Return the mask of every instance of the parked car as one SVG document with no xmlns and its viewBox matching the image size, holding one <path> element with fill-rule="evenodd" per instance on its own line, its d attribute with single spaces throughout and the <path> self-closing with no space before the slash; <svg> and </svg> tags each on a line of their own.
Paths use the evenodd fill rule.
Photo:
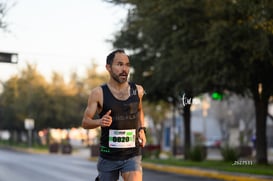
<svg viewBox="0 0 273 181">
<path fill-rule="evenodd" d="M 220 148 L 221 144 L 221 138 L 215 137 L 209 137 L 204 143 L 204 144 L 206 147 L 215 148 Z"/>
</svg>

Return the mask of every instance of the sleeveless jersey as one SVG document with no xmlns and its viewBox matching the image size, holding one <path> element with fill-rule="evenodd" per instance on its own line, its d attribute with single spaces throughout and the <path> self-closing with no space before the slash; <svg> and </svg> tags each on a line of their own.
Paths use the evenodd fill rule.
<svg viewBox="0 0 273 181">
<path fill-rule="evenodd" d="M 126 100 L 120 100 L 114 97 L 109 88 L 106 84 L 102 85 L 103 95 L 103 106 L 101 113 L 99 114 L 100 118 L 104 115 L 111 109 L 112 123 L 109 127 L 101 127 L 100 150 L 100 156 L 106 159 L 115 160 L 121 160 L 128 159 L 134 156 L 141 154 L 141 149 L 139 145 L 138 138 L 138 134 L 137 130 L 139 126 L 139 98 L 137 88 L 134 83 L 129 83 L 130 87 L 130 97 Z"/>
</svg>

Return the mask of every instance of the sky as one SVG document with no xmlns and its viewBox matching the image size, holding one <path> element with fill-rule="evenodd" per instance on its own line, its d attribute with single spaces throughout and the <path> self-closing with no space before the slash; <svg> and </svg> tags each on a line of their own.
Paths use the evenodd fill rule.
<svg viewBox="0 0 273 181">
<path fill-rule="evenodd" d="M 127 9 L 123 6 L 118 6 L 99 0 L 10 0 L 6 0 L 10 8 L 6 16 L 5 20 L 8 24 L 8 28 L 9 32 L 4 32 L 0 30 L 0 52 L 14 52 L 19 54 L 18 64 L 0 63 L 0 80 L 5 81 L 25 68 L 27 63 L 36 65 L 39 72 L 49 80 L 50 80 L 53 71 L 62 73 L 66 80 L 72 71 L 76 71 L 80 75 L 84 75 L 86 68 L 91 66 L 93 62 L 97 64 L 104 70 L 106 56 L 113 50 L 111 43 L 109 43 L 105 40 L 113 39 L 115 33 L 122 27 L 123 23 L 126 19 L 127 13 Z"/>
</svg>

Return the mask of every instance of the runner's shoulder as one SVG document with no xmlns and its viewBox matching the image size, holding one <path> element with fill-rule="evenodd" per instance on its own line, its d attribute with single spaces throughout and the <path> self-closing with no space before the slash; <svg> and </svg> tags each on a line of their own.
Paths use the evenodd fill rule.
<svg viewBox="0 0 273 181">
<path fill-rule="evenodd" d="M 142 85 L 136 84 L 137 89 L 140 96 L 142 97 L 145 93 L 145 91 Z"/>
<path fill-rule="evenodd" d="M 99 86 L 94 88 L 93 88 L 90 93 L 90 96 L 94 98 L 100 98 L 102 95 L 102 90 L 101 86 Z"/>
</svg>

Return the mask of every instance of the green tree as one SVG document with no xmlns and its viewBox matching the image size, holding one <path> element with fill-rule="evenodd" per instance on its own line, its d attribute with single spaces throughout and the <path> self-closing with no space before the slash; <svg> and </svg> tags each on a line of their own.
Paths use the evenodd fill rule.
<svg viewBox="0 0 273 181">
<path fill-rule="evenodd" d="M 0 101 L 1 109 L 1 115 L 0 128 L 3 129 L 10 129 L 8 130 L 14 129 L 18 129 L 22 126 L 21 124 L 17 124 L 17 121 L 15 122 L 16 119 L 15 108 L 17 102 L 16 99 L 18 96 L 18 90 L 17 85 L 18 77 L 13 77 L 3 85 L 4 89 L 3 93 L 1 95 L 1 103 Z"/>
<path fill-rule="evenodd" d="M 7 25 L 4 19 L 6 15 L 7 11 L 7 7 L 5 3 L 1 2 L 0 3 L 0 29 L 5 30 L 7 27 Z"/>
<path fill-rule="evenodd" d="M 24 125 L 24 120 L 27 118 L 33 118 L 35 121 L 35 130 L 39 129 L 42 121 L 45 114 L 44 104 L 46 103 L 46 83 L 44 79 L 37 71 L 35 66 L 27 65 L 26 69 L 20 72 L 20 74 L 14 76 L 4 83 L 4 88 L 3 92 L 0 96 L 0 102 L 2 113 L 0 118 L 1 120 L 0 129 L 6 129 L 11 131 L 12 135 L 12 140 L 18 142 L 16 141 L 21 141 L 20 133 L 26 131 Z"/>
<path fill-rule="evenodd" d="M 52 77 L 51 83 L 49 85 L 50 105 L 48 108 L 49 112 L 49 119 L 51 127 L 60 128 L 64 128 L 79 127 L 81 123 L 80 121 L 82 117 L 83 112 L 83 108 L 82 106 L 83 102 L 82 93 L 82 88 L 77 76 L 74 72 L 71 76 L 70 82 L 66 83 L 62 75 L 56 72 L 53 72 Z"/>
<path fill-rule="evenodd" d="M 1 126 L 2 129 L 17 130 L 24 130 L 24 122 L 25 118 L 33 118 L 35 121 L 35 129 L 38 130 L 50 127 L 59 128 L 69 128 L 75 125 L 79 125 L 78 120 L 80 119 L 78 111 L 79 111 L 78 102 L 75 98 L 77 91 L 71 89 L 63 82 L 60 75 L 54 74 L 55 78 L 52 84 L 48 83 L 41 74 L 37 71 L 36 66 L 28 64 L 26 68 L 21 71 L 20 74 L 13 77 L 4 83 L 4 91 L 1 96 L 1 104 L 2 110 L 1 120 L 3 120 Z"/>
<path fill-rule="evenodd" d="M 179 94 L 184 93 L 190 98 L 204 92 L 229 90 L 233 92 L 251 96 L 255 102 L 257 149 L 257 163 L 267 163 L 266 124 L 267 108 L 269 98 L 272 94 L 273 87 L 272 52 L 272 10 L 273 6 L 271 1 L 220 0 L 216 1 L 205 0 L 199 1 L 189 0 L 173 1 L 161 0 L 157 1 L 109 0 L 108 2 L 130 5 L 126 22 L 123 27 L 116 35 L 113 42 L 113 47 L 125 47 L 130 50 L 134 72 L 133 79 L 143 84 L 150 100 L 166 99 L 171 96 L 175 100 L 180 97 Z M 185 145 L 187 151 L 190 146 L 190 104 L 182 108 L 185 125 Z M 176 100 L 173 104 L 178 105 Z"/>
<path fill-rule="evenodd" d="M 4 83 L 4 91 L 1 96 L 1 104 L 3 111 L 3 115 L 2 113 L 1 119 L 3 119 L 3 128 L 7 129 L 24 130 L 24 118 L 34 118 L 35 120 L 42 120 L 45 115 L 45 110 L 44 108 L 47 101 L 46 84 L 47 86 L 45 79 L 37 71 L 35 66 L 27 65 L 26 69 L 22 70 L 21 75 L 17 75 L 13 77 Z M 39 128 L 40 126 L 39 121 L 37 121 L 36 127 Z"/>
<path fill-rule="evenodd" d="M 86 76 L 83 78 L 78 77 L 77 73 L 72 73 L 70 79 L 67 84 L 62 75 L 56 72 L 52 72 L 52 77 L 50 82 L 47 82 L 43 76 L 38 71 L 35 65 L 28 64 L 25 69 L 21 70 L 19 74 L 14 76 L 4 83 L 3 93 L 0 96 L 0 106 L 1 110 L 0 119 L 0 129 L 16 130 L 20 131 L 24 131 L 24 122 L 25 118 L 33 118 L 35 121 L 35 129 L 38 130 L 48 128 L 64 128 L 79 127 L 81 124 L 82 115 L 87 103 L 88 95 L 92 86 L 97 86 L 103 83 L 107 74 L 95 72 L 96 67 L 88 67 Z"/>
<path fill-rule="evenodd" d="M 213 19 L 210 23 L 211 25 L 207 32 L 207 41 L 209 43 L 206 49 L 207 60 L 203 63 L 210 62 L 206 69 L 206 77 L 211 73 L 215 75 L 215 79 L 211 80 L 210 85 L 216 85 L 221 89 L 227 89 L 237 93 L 243 94 L 249 96 L 254 99 L 256 118 L 256 126 L 257 152 L 256 159 L 258 163 L 267 164 L 267 148 L 266 125 L 266 118 L 268 114 L 268 103 L 269 99 L 273 94 L 273 56 L 272 51 L 273 41 L 273 26 L 272 22 L 273 16 L 273 1 L 243 1 L 245 0 L 229 1 L 221 1 L 225 4 L 212 12 Z"/>
<path fill-rule="evenodd" d="M 168 1 L 164 0 L 154 1 L 135 1 L 113 1 L 116 3 L 128 3 L 132 5 L 128 15 L 126 23 L 121 31 L 117 33 L 113 45 L 116 47 L 125 47 L 132 52 L 132 64 L 135 70 L 132 78 L 137 82 L 143 84 L 147 94 L 147 98 L 152 101 L 163 100 L 165 101 L 172 100 L 173 106 L 182 108 L 181 112 L 184 119 L 185 137 L 185 159 L 189 159 L 189 153 L 191 145 L 190 128 L 190 111 L 191 103 L 181 107 L 181 100 L 183 93 L 189 100 L 203 91 L 203 78 L 199 71 L 199 61 L 202 57 L 199 52 L 204 46 L 204 35 L 207 21 L 203 7 L 205 6 L 204 1 Z"/>
</svg>

